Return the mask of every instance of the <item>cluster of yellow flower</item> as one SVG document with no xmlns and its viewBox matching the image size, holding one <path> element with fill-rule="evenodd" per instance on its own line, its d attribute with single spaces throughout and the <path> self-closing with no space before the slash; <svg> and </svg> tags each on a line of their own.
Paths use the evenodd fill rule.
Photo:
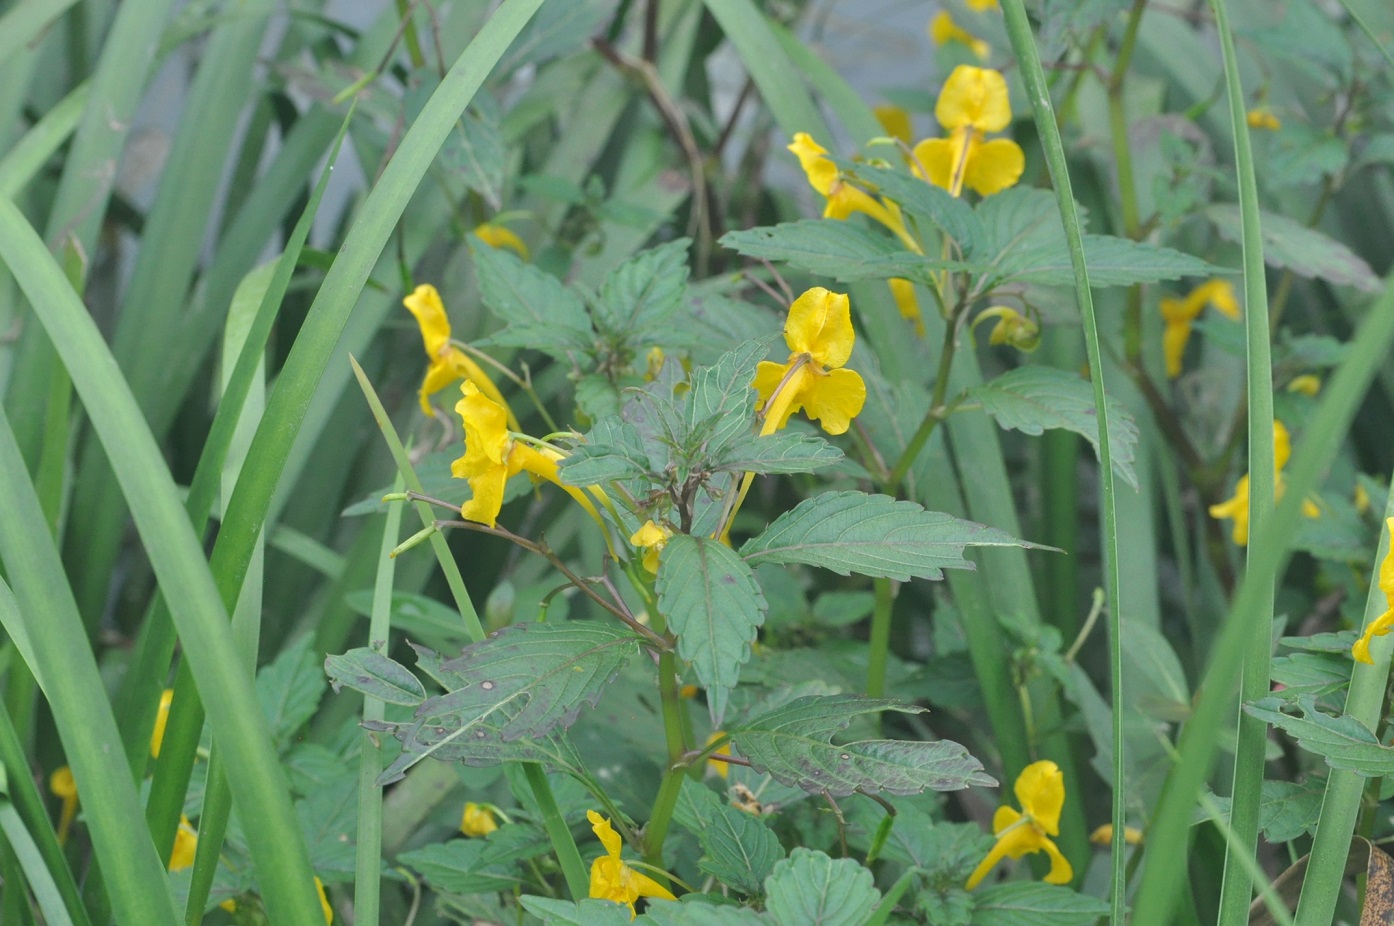
<svg viewBox="0 0 1394 926">
<path fill-rule="evenodd" d="M 1246 547 L 1249 536 L 1249 476 L 1246 472 L 1237 482 L 1233 496 L 1228 500 L 1210 507 L 1209 514 L 1216 519 L 1229 519 L 1233 521 L 1232 540 L 1237 545 Z M 1281 472 L 1291 454 L 1289 433 L 1281 421 L 1275 420 L 1273 424 L 1274 434 L 1275 500 L 1281 500 L 1285 487 Z M 1320 517 L 1320 509 L 1311 499 L 1303 499 L 1302 512 L 1308 518 Z"/>
<path fill-rule="evenodd" d="M 1366 626 L 1361 636 L 1352 647 L 1352 657 L 1358 662 L 1374 665 L 1368 649 L 1373 637 L 1387 635 L 1394 627 L 1394 540 L 1391 540 L 1391 547 L 1381 563 L 1378 578 L 1378 586 L 1385 596 L 1387 609 Z M 1394 518 L 1386 519 L 1386 531 L 1394 538 Z"/>
</svg>

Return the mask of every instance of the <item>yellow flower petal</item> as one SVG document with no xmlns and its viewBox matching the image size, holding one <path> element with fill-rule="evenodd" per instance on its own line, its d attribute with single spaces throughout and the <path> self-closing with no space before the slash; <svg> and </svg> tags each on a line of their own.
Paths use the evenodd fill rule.
<svg viewBox="0 0 1394 926">
<path fill-rule="evenodd" d="M 173 689 L 165 689 L 161 694 L 150 745 L 150 753 L 153 758 L 158 758 L 167 724 L 173 693 Z"/>
<path fill-rule="evenodd" d="M 1353 504 L 1358 514 L 1363 515 L 1368 512 L 1371 506 L 1371 500 L 1368 493 L 1363 484 L 1357 482 L 1354 489 L 1353 496 Z"/>
<path fill-rule="evenodd" d="M 1322 385 L 1321 377 L 1311 374 L 1303 374 L 1290 381 L 1287 386 L 1287 391 L 1313 397 L 1319 393 Z"/>
<path fill-rule="evenodd" d="M 465 434 L 465 454 L 452 463 L 452 475 L 469 480 L 473 495 L 461 508 L 462 517 L 494 527 L 502 504 L 504 489 L 509 473 L 507 458 L 511 441 L 506 426 L 507 415 L 500 406 L 482 394 L 474 382 L 466 381 L 462 386 L 463 397 L 455 406 L 463 421 Z"/>
<path fill-rule="evenodd" d="M 181 814 L 180 824 L 175 836 L 175 840 L 168 867 L 170 871 L 179 871 L 192 866 L 195 858 L 197 846 L 197 834 L 187 817 Z"/>
<path fill-rule="evenodd" d="M 974 146 L 964 170 L 964 184 L 983 196 L 989 196 L 1015 185 L 1023 173 L 1025 164 L 1024 153 L 1017 143 L 1009 139 L 994 139 Z"/>
<path fill-rule="evenodd" d="M 658 570 L 661 552 L 671 536 L 671 531 L 659 526 L 654 521 L 649 520 L 637 531 L 630 537 L 631 544 L 639 547 L 645 551 L 643 556 L 642 563 L 645 569 L 652 574 L 656 574 Z"/>
<path fill-rule="evenodd" d="M 1051 858 L 1051 869 L 1045 880 L 1058 884 L 1068 883 L 1073 877 L 1072 867 L 1049 837 L 1058 834 L 1059 818 L 1065 797 L 1062 772 L 1054 762 L 1043 759 L 1024 768 L 1015 782 L 1014 791 L 1022 808 L 1022 813 L 1008 805 L 998 806 L 993 819 L 993 830 L 998 840 L 967 881 L 966 888 L 972 890 L 1003 857 L 1016 859 L 1031 853 L 1045 851 Z"/>
<path fill-rule="evenodd" d="M 403 299 L 403 304 L 415 317 L 418 323 L 427 355 L 434 359 L 449 342 L 451 329 L 441 298 L 436 288 L 430 284 L 422 284 L 417 286 L 413 293 Z"/>
<path fill-rule="evenodd" d="M 629 907 L 632 919 L 634 913 L 634 902 L 641 896 L 675 900 L 674 895 L 666 888 L 647 876 L 629 867 L 621 860 L 622 840 L 614 831 L 609 820 L 594 811 L 588 811 L 587 816 L 592 825 L 593 831 L 606 850 L 606 854 L 596 859 L 592 864 L 588 894 L 591 898 L 611 900 Z"/>
<path fill-rule="evenodd" d="M 806 133 L 801 132 L 795 134 L 793 142 L 786 148 L 797 156 L 811 186 L 818 192 L 827 196 L 838 175 L 837 167 L 826 157 L 827 151 L 818 144 Z"/>
<path fill-rule="evenodd" d="M 1262 130 L 1275 131 L 1281 128 L 1281 121 L 1268 107 L 1257 107 L 1246 112 L 1246 122 L 1249 127 Z"/>
<path fill-rule="evenodd" d="M 1373 665 L 1373 660 L 1369 653 L 1369 646 L 1374 637 L 1387 635 L 1394 627 L 1394 608 L 1386 611 L 1366 626 L 1361 636 L 1352 647 L 1352 656 L 1356 661 Z"/>
<path fill-rule="evenodd" d="M 983 133 L 1003 131 L 1012 121 L 1007 85 L 1001 72 L 960 64 L 950 75 L 943 88 L 936 104 L 935 115 L 941 126 L 949 130 L 969 126 Z"/>
<path fill-rule="evenodd" d="M 792 303 L 784 329 L 786 342 L 793 353 L 808 353 L 815 362 L 825 367 L 842 367 L 850 357 L 855 340 L 850 314 L 850 303 L 847 295 L 830 291 L 822 287 L 812 287 Z"/>
<path fill-rule="evenodd" d="M 861 376 L 854 371 L 845 369 L 833 369 L 823 376 L 813 376 L 811 387 L 807 389 L 801 403 L 808 416 L 819 421 L 824 431 L 834 435 L 845 433 L 848 429 L 851 421 L 863 408 L 866 397 L 866 386 Z"/>
<path fill-rule="evenodd" d="M 873 111 L 878 121 L 888 136 L 893 137 L 907 144 L 911 144 L 913 135 L 910 115 L 903 107 L 887 104 L 883 104 L 875 107 Z"/>
<path fill-rule="evenodd" d="M 1241 310 L 1232 283 L 1227 280 L 1215 279 L 1203 284 L 1195 289 L 1187 299 L 1197 302 L 1196 314 L 1207 304 L 1233 320 L 1240 320 Z"/>
<path fill-rule="evenodd" d="M 594 833 L 599 840 L 609 856 L 615 859 L 619 859 L 622 849 L 622 841 L 620 836 L 615 832 L 609 819 L 592 810 L 588 810 L 587 815 L 588 822 L 590 822 Z"/>
<path fill-rule="evenodd" d="M 1051 868 L 1043 880 L 1049 884 L 1063 885 L 1068 884 L 1073 878 L 1073 870 L 1071 864 L 1063 855 L 1053 841 L 1045 839 L 1042 847 L 1051 860 Z"/>
<path fill-rule="evenodd" d="M 1014 791 L 1025 814 L 1033 818 L 1044 830 L 1047 835 L 1054 836 L 1059 834 L 1059 818 L 1065 798 L 1063 774 L 1055 762 L 1047 760 L 1041 760 L 1026 766 L 1015 783 Z"/>
<path fill-rule="evenodd" d="M 492 811 L 489 807 L 472 802 L 466 802 L 463 809 L 460 831 L 468 837 L 483 837 L 496 830 L 498 826 Z"/>
<path fill-rule="evenodd" d="M 727 778 L 729 774 L 729 763 L 709 758 L 706 761 L 706 771 L 714 773 L 723 779 Z M 714 754 L 732 756 L 730 738 L 726 738 L 722 745 L 715 750 Z M 727 737 L 723 731 L 713 731 L 708 737 L 704 745 L 709 746 L 718 740 Z"/>
<path fill-rule="evenodd" d="M 966 5 L 972 10 L 980 12 L 996 9 L 998 6 L 998 0 L 966 0 Z"/>
<path fill-rule="evenodd" d="M 984 59 L 989 55 L 989 45 L 958 25 L 947 10 L 941 10 L 931 21 L 928 32 L 937 47 L 952 41 L 968 47 L 977 58 Z"/>
<path fill-rule="evenodd" d="M 905 279 L 891 279 L 887 281 L 900 315 L 913 323 L 917 334 L 924 335 L 924 328 L 921 311 L 913 282 Z"/>
<path fill-rule="evenodd" d="M 1182 370 L 1182 361 L 1192 330 L 1192 325 L 1189 320 L 1173 321 L 1167 321 L 1163 333 L 1163 352 L 1166 371 L 1169 378 L 1175 378 L 1179 376 Z"/>
<path fill-rule="evenodd" d="M 516 233 L 504 226 L 491 223 L 484 223 L 474 228 L 474 234 L 491 247 L 512 249 L 523 260 L 528 260 L 530 255 L 527 246 Z"/>
<path fill-rule="evenodd" d="M 1247 474 L 1239 478 L 1233 496 L 1224 502 L 1210 506 L 1209 513 L 1212 518 L 1233 520 L 1232 540 L 1237 546 L 1246 546 L 1249 534 L 1249 478 Z"/>
<path fill-rule="evenodd" d="M 315 876 L 314 881 L 321 903 L 323 913 L 325 918 L 326 926 L 332 926 L 333 920 L 333 910 L 327 898 L 323 883 L 319 877 Z"/>
<path fill-rule="evenodd" d="M 1291 444 L 1290 435 L 1286 427 L 1281 421 L 1275 420 L 1273 424 L 1273 436 L 1275 472 L 1283 468 L 1291 455 Z"/>
<path fill-rule="evenodd" d="M 1102 824 L 1093 831 L 1089 837 L 1090 842 L 1096 845 L 1105 846 L 1111 845 L 1113 836 L 1113 826 L 1109 824 Z M 1124 826 L 1124 842 L 1129 845 L 1137 845 L 1142 843 L 1143 835 L 1140 829 L 1130 826 Z"/>
</svg>

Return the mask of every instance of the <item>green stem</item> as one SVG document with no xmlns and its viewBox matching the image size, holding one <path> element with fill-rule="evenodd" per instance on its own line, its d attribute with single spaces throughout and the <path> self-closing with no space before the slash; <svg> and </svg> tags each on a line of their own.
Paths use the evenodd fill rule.
<svg viewBox="0 0 1394 926">
<path fill-rule="evenodd" d="M 937 425 L 947 416 L 943 406 L 949 383 L 956 343 L 959 312 L 952 312 L 946 320 L 944 335 L 940 356 L 940 360 L 930 406 L 919 426 L 908 442 L 883 486 L 887 494 L 894 495 Z"/>
<path fill-rule="evenodd" d="M 539 763 L 525 762 L 521 765 L 543 817 L 543 824 L 561 865 L 568 889 L 574 900 L 584 899 L 589 893 L 589 877 L 570 830 L 559 809 L 544 770 Z"/>
<path fill-rule="evenodd" d="M 660 869 L 664 867 L 662 849 L 680 791 L 687 767 L 684 759 L 687 749 L 683 739 L 682 706 L 676 672 L 676 656 L 671 652 L 660 653 L 658 669 L 662 712 L 668 757 L 667 766 L 644 833 L 644 853 L 646 862 Z M 655 623 L 661 623 L 661 617 L 655 617 Z"/>
<path fill-rule="evenodd" d="M 869 697 L 880 698 L 884 695 L 886 670 L 888 661 L 894 599 L 891 581 L 885 578 L 876 578 L 874 582 L 875 603 L 870 630 L 866 693 Z"/>
<path fill-rule="evenodd" d="M 1081 224 L 1073 194 L 1065 152 L 1023 0 L 1005 0 L 1002 5 L 1011 44 L 1020 66 L 1051 176 L 1071 258 L 1092 377 L 1099 435 L 1102 529 L 1101 543 L 1108 605 L 1112 723 L 1112 814 L 1113 836 L 1110 886 L 1111 920 L 1115 925 L 1124 922 L 1126 846 L 1123 839 L 1125 826 L 1124 785 L 1127 770 L 1124 762 L 1121 615 L 1118 605 L 1119 565 L 1114 479 L 1109 440 L 1110 423 L 1107 405 L 1101 342 L 1084 256 Z"/>
<path fill-rule="evenodd" d="M 1268 529 L 1273 517 L 1275 484 L 1273 430 L 1272 366 L 1269 341 L 1269 318 L 1257 184 L 1234 43 L 1224 0 L 1211 0 L 1222 50 L 1233 133 L 1242 223 L 1242 248 L 1245 285 L 1250 496 L 1250 561 L 1265 547 L 1277 544 Z M 1266 723 L 1240 709 L 1238 719 L 1230 824 L 1234 836 L 1227 844 L 1218 920 L 1221 926 L 1248 924 L 1253 882 L 1248 862 L 1256 850 L 1267 734 Z M 1233 616 L 1246 627 L 1240 702 L 1262 698 L 1269 691 L 1271 670 L 1271 617 L 1273 613 L 1275 576 L 1261 586 L 1251 608 Z"/>
</svg>

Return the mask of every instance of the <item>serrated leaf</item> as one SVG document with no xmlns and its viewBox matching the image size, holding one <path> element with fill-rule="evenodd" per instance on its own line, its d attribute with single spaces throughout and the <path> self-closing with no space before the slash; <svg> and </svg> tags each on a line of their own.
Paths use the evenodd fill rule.
<svg viewBox="0 0 1394 926">
<path fill-rule="evenodd" d="M 1170 248 L 1109 236 L 1087 234 L 1083 236 L 1084 251 L 1091 287 L 1123 286 L 1191 276 L 1211 276 L 1223 269 L 1193 256 Z M 1013 251 L 1000 279 L 1040 285 L 1068 286 L 1075 282 L 1068 250 L 1062 240 L 1058 246 L 1032 248 Z"/>
<path fill-rule="evenodd" d="M 438 162 L 441 166 L 456 173 L 466 187 L 478 193 L 496 213 L 501 207 L 507 154 L 505 144 L 496 119 L 474 108 L 461 117 L 440 150 Z"/>
<path fill-rule="evenodd" d="M 878 187 L 881 194 L 896 202 L 904 212 L 940 229 L 959 244 L 964 255 L 972 257 L 980 245 L 983 233 L 982 223 L 969 205 L 961 199 L 953 196 L 943 189 L 902 171 L 867 164 L 838 161 L 840 167 Z"/>
<path fill-rule="evenodd" d="M 295 811 L 309 849 L 312 868 L 321 873 L 335 872 L 352 873 L 355 865 L 358 812 L 358 786 L 355 775 L 341 765 L 344 775 L 326 785 L 315 789 L 305 798 L 295 802 Z"/>
<path fill-rule="evenodd" d="M 456 839 L 403 853 L 398 856 L 398 862 L 423 876 L 436 889 L 447 893 L 466 894 L 504 890 L 511 891 L 523 881 L 516 867 L 517 862 L 537 857 L 550 851 L 550 843 L 543 833 L 531 825 L 504 824 L 483 838 Z"/>
<path fill-rule="evenodd" d="M 688 894 L 680 901 L 655 900 L 649 902 L 645 916 L 638 921 L 642 924 L 651 923 L 661 926 L 762 926 L 771 922 L 770 918 L 751 908 L 726 904 L 705 903 L 690 899 L 696 895 Z"/>
<path fill-rule="evenodd" d="M 708 705 L 715 725 L 719 725 L 725 709 L 728 692 L 738 682 L 741 665 L 750 658 L 750 647 L 764 618 L 766 602 L 746 562 L 726 545 L 708 538 L 680 534 L 673 537 L 662 552 L 656 582 L 659 606 L 678 639 L 677 655 L 691 663 L 700 683 L 707 689 Z"/>
<path fill-rule="evenodd" d="M 507 326 L 504 330 L 478 343 L 532 348 L 563 359 L 570 350 L 588 350 L 594 340 L 589 317 L 579 296 L 554 277 L 524 262 L 507 250 L 478 245 L 472 248 L 479 282 L 481 299 Z"/>
<path fill-rule="evenodd" d="M 256 690 L 258 700 L 268 721 L 273 740 L 282 746 L 315 712 L 326 688 L 324 676 L 320 670 L 317 656 L 311 650 L 314 636 L 306 635 L 287 647 L 270 663 L 257 673 Z"/>
<path fill-rule="evenodd" d="M 976 568 L 962 556 L 964 546 L 1036 546 L 998 530 L 937 512 L 931 512 L 912 502 L 857 492 L 829 492 L 808 499 L 779 517 L 765 531 L 742 546 L 740 554 L 751 566 L 766 562 L 799 563 L 827 568 L 841 575 L 858 574 L 906 581 L 914 577 L 940 580 L 943 568 Z"/>
<path fill-rule="evenodd" d="M 611 270 L 604 281 L 594 305 L 597 328 L 622 336 L 629 343 L 634 343 L 656 325 L 672 316 L 681 305 L 685 296 L 688 273 L 688 251 L 691 241 L 684 238 L 642 252 Z"/>
<path fill-rule="evenodd" d="M 1037 882 L 1010 882 L 978 889 L 975 893 L 973 926 L 1088 926 L 1109 912 L 1109 906 L 1097 898 L 1079 893 L 1069 888 Z"/>
<path fill-rule="evenodd" d="M 800 697 L 744 724 L 729 733 L 735 749 L 748 760 L 756 771 L 764 772 L 784 784 L 815 793 L 844 796 L 859 790 L 869 793 L 916 794 L 928 789 L 939 791 L 958 790 L 973 785 L 995 786 L 996 781 L 982 771 L 983 765 L 960 744 L 947 740 L 927 741 L 872 740 L 836 745 L 830 742 L 833 735 L 847 727 L 853 717 L 888 710 L 914 714 L 924 710 L 895 702 L 850 695 Z"/>
<path fill-rule="evenodd" d="M 1356 772 L 1367 777 L 1383 777 L 1394 773 L 1394 747 L 1381 745 L 1373 733 L 1356 719 L 1348 715 L 1334 717 L 1317 710 L 1313 696 L 1301 695 L 1293 702 L 1270 696 L 1244 706 L 1244 711 L 1292 735 L 1301 747 L 1322 756 L 1331 767 Z M 1301 717 L 1285 713 L 1283 708 L 1295 708 L 1302 713 Z"/>
<path fill-rule="evenodd" d="M 767 909 L 779 926 L 861 926 L 868 921 L 881 896 L 875 886 L 872 872 L 852 859 L 833 859 L 824 853 L 800 847 L 795 849 L 788 858 L 779 862 L 765 882 Z"/>
<path fill-rule="evenodd" d="M 691 388 L 687 396 L 685 408 L 688 431 L 685 445 L 700 443 L 700 456 L 704 459 L 719 458 L 730 442 L 753 430 L 756 394 L 751 385 L 758 365 L 768 351 L 772 338 L 764 338 L 742 344 L 722 355 L 712 366 L 696 371 L 691 378 Z"/>
<path fill-rule="evenodd" d="M 1268 841 L 1275 844 L 1287 842 L 1315 831 L 1326 786 L 1326 778 L 1311 776 L 1301 781 L 1266 780 L 1262 782 L 1261 798 L 1258 812 L 1260 829 Z M 1232 803 L 1232 798 L 1212 795 L 1211 799 L 1219 809 L 1223 819 L 1228 819 Z M 1204 808 L 1197 808 L 1196 823 L 1212 819 Z"/>
<path fill-rule="evenodd" d="M 568 485 L 584 486 L 638 477 L 649 469 L 649 460 L 634 426 L 616 416 L 608 416 L 598 420 L 560 465 L 559 470 L 561 481 Z"/>
<path fill-rule="evenodd" d="M 470 681 L 467 686 L 421 702 L 412 725 L 395 725 L 405 753 L 388 770 L 397 775 L 425 757 L 439 754 L 439 758 L 491 757 L 502 743 L 540 740 L 557 728 L 571 725 L 584 704 L 596 705 L 603 689 L 638 650 L 639 640 L 629 632 L 593 622 L 515 624 L 465 648 L 458 657 L 443 664 L 440 670 Z M 441 750 L 458 743 L 463 753 Z"/>
<path fill-rule="evenodd" d="M 520 897 L 522 908 L 542 919 L 544 926 L 630 926 L 631 914 L 627 907 L 613 901 L 597 899 L 586 899 L 578 902 L 527 895 Z"/>
<path fill-rule="evenodd" d="M 1352 663 L 1347 645 L 1340 653 L 1297 653 L 1273 658 L 1271 675 L 1274 684 L 1283 686 L 1283 698 L 1289 698 L 1301 693 L 1316 696 L 1338 692 L 1350 682 Z"/>
<path fill-rule="evenodd" d="M 687 778 L 683 784 L 674 818 L 697 837 L 705 854 L 698 866 L 725 885 L 751 895 L 762 894 L 764 880 L 785 853 L 775 833 L 759 818 L 729 805 L 703 784 Z"/>
<path fill-rule="evenodd" d="M 1016 369 L 972 388 L 967 395 L 979 402 L 1001 427 L 1020 431 L 1029 435 L 1040 435 L 1046 428 L 1070 430 L 1088 439 L 1099 456 L 1099 426 L 1095 412 L 1093 387 L 1078 376 L 1056 368 L 1043 366 L 1029 366 Z M 1109 398 L 1110 448 L 1114 471 L 1134 489 L 1138 488 L 1134 462 L 1139 430 L 1121 403 Z"/>
<path fill-rule="evenodd" d="M 845 282 L 873 279 L 906 278 L 933 285 L 935 271 L 965 269 L 967 265 L 957 262 L 931 259 L 906 251 L 894 238 L 841 221 L 802 220 L 773 226 L 728 232 L 719 240 L 722 245 L 750 257 L 786 263 L 795 268 Z"/>
<path fill-rule="evenodd" d="M 325 670 L 336 693 L 345 687 L 390 703 L 415 707 L 424 701 L 426 693 L 420 682 L 409 670 L 373 649 L 355 648 L 341 655 L 331 655 L 326 658 Z"/>
<path fill-rule="evenodd" d="M 590 37 L 598 33 L 611 16 L 617 0 L 573 0 L 573 2 L 544 4 L 512 42 L 494 69 L 495 74 L 504 75 L 517 68 L 539 63 L 588 44 Z"/>
<path fill-rule="evenodd" d="M 734 472 L 750 472 L 768 474 L 809 472 L 841 461 L 844 457 L 842 451 L 822 438 L 791 431 L 783 431 L 770 435 L 750 434 L 728 446 L 713 460 L 715 469 Z"/>
<path fill-rule="evenodd" d="M 1344 244 L 1320 232 L 1279 214 L 1263 212 L 1261 216 L 1264 259 L 1268 265 L 1290 270 L 1300 276 L 1323 279 L 1339 285 L 1347 285 L 1366 292 L 1378 292 L 1382 284 L 1368 264 Z M 1238 204 L 1218 204 L 1207 207 L 1205 214 L 1224 238 L 1234 242 L 1240 242 L 1242 225 Z"/>
</svg>

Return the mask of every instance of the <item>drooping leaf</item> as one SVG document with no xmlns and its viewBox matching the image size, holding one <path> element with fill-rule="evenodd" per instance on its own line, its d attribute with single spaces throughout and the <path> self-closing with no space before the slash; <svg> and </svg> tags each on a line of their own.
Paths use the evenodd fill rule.
<svg viewBox="0 0 1394 926">
<path fill-rule="evenodd" d="M 1340 285 L 1347 285 L 1366 292 L 1378 292 L 1382 282 L 1365 261 L 1344 244 L 1325 234 L 1277 213 L 1263 212 L 1261 216 L 1264 258 L 1268 265 L 1290 270 L 1299 276 L 1322 279 Z M 1242 224 L 1238 204 L 1217 204 L 1207 207 L 1205 214 L 1224 238 L 1236 242 L 1240 241 Z"/>
<path fill-rule="evenodd" d="M 723 449 L 714 461 L 717 469 L 732 472 L 752 472 L 766 474 L 807 472 L 839 462 L 845 457 L 840 449 L 819 437 L 791 431 L 784 431 L 769 435 L 748 434 Z"/>
<path fill-rule="evenodd" d="M 472 249 L 479 281 L 481 299 L 508 327 L 479 344 L 533 348 L 563 359 L 569 351 L 590 349 L 594 341 L 590 320 L 580 297 L 554 277 L 524 262 L 507 250 L 477 245 Z"/>
<path fill-rule="evenodd" d="M 848 222 L 821 220 L 803 220 L 774 226 L 729 232 L 720 239 L 720 243 L 747 256 L 788 264 L 798 269 L 846 282 L 868 279 L 908 278 L 932 286 L 934 271 L 965 268 L 964 264 L 925 257 L 911 253 L 888 234 L 866 230 Z"/>
<path fill-rule="evenodd" d="M 766 772 L 779 782 L 811 792 L 843 796 L 859 790 L 869 793 L 914 794 L 927 789 L 940 791 L 957 790 L 973 785 L 995 786 L 995 780 L 983 772 L 983 765 L 959 744 L 948 740 L 930 741 L 872 740 L 836 745 L 830 739 L 848 726 L 853 717 L 888 710 L 915 714 L 924 710 L 891 701 L 848 695 L 800 697 L 729 732 L 734 747 L 757 771 Z"/>
<path fill-rule="evenodd" d="M 779 517 L 762 533 L 742 546 L 740 554 L 751 566 L 763 563 L 800 563 L 826 568 L 844 576 L 852 573 L 908 581 L 911 577 L 941 579 L 943 568 L 975 568 L 962 554 L 965 546 L 1037 546 L 993 528 L 927 510 L 912 502 L 851 491 L 825 493 L 806 500 Z"/>
<path fill-rule="evenodd" d="M 622 335 L 631 343 L 674 314 L 684 299 L 688 274 L 688 250 L 691 244 L 690 239 L 682 238 L 642 252 L 616 267 L 608 274 L 594 303 L 596 325 L 602 330 Z"/>
<path fill-rule="evenodd" d="M 729 805 L 703 784 L 689 779 L 684 781 L 675 813 L 675 821 L 697 836 L 705 854 L 699 862 L 700 868 L 726 885 L 751 895 L 762 894 L 765 879 L 775 864 L 785 856 L 776 834 L 758 817 Z"/>
<path fill-rule="evenodd" d="M 691 662 L 700 683 L 707 689 L 709 709 L 716 725 L 723 716 L 728 692 L 738 682 L 740 667 L 750 657 L 750 647 L 764 618 L 766 602 L 746 562 L 726 545 L 705 537 L 677 535 L 670 540 L 661 555 L 656 584 L 659 606 L 678 638 L 678 656 Z"/>
<path fill-rule="evenodd" d="M 305 635 L 282 651 L 273 661 L 258 672 L 255 686 L 258 699 L 267 718 L 274 741 L 282 746 L 315 712 L 325 691 L 325 678 L 311 649 L 313 635 Z"/>
<path fill-rule="evenodd" d="M 1270 696 L 1244 706 L 1246 712 L 1292 735 L 1301 747 L 1322 756 L 1330 767 L 1353 771 L 1368 777 L 1383 777 L 1394 773 L 1394 747 L 1382 745 L 1371 731 L 1353 717 L 1346 715 L 1334 717 L 1317 710 L 1313 696 L 1301 695 L 1293 702 Z M 1284 712 L 1284 708 L 1295 708 L 1303 715 L 1299 717 Z"/>
<path fill-rule="evenodd" d="M 626 906 L 609 900 L 589 899 L 574 901 L 528 895 L 519 898 L 523 908 L 541 919 L 545 926 L 628 926 L 631 922 L 631 912 Z"/>
<path fill-rule="evenodd" d="M 483 838 L 455 839 L 400 854 L 397 862 L 422 875 L 437 890 L 458 894 L 466 894 L 512 890 L 522 882 L 516 863 L 542 855 L 550 851 L 550 844 L 545 835 L 534 826 L 519 824 L 504 824 Z"/>
<path fill-rule="evenodd" d="M 582 778 L 586 775 L 584 762 L 561 730 L 533 739 L 506 740 L 500 731 L 521 708 L 515 706 L 501 711 L 497 722 L 478 722 L 470 731 L 468 736 L 456 736 L 451 728 L 428 724 L 422 720 L 399 723 L 380 721 L 364 721 L 363 728 L 390 734 L 402 742 L 402 752 L 383 772 L 375 782 L 379 787 L 402 779 L 409 768 L 428 755 L 440 761 L 451 761 L 474 767 L 486 767 L 508 762 L 537 762 L 550 769 Z"/>
<path fill-rule="evenodd" d="M 405 752 L 389 771 L 397 775 L 421 759 L 437 754 L 441 759 L 476 757 L 486 762 L 502 744 L 543 740 L 552 730 L 572 724 L 585 703 L 594 707 L 603 689 L 638 650 L 639 639 L 626 631 L 602 623 L 569 621 L 511 625 L 464 649 L 459 656 L 442 664 L 438 671 L 448 679 L 468 680 L 466 685 L 420 703 L 413 724 L 394 725 Z M 463 751 L 441 752 L 456 743 Z"/>
<path fill-rule="evenodd" d="M 390 703 L 415 707 L 424 701 L 426 693 L 420 682 L 409 670 L 373 649 L 355 648 L 341 655 L 331 655 L 326 658 L 325 670 L 336 693 L 345 687 Z"/>
<path fill-rule="evenodd" d="M 1019 430 L 1028 435 L 1039 435 L 1047 428 L 1062 428 L 1084 436 L 1093 445 L 1097 456 L 1099 448 L 1099 431 L 1092 386 L 1076 375 L 1053 367 L 1028 366 L 1018 368 L 972 388 L 969 393 L 1002 428 Z M 1135 490 L 1138 486 L 1134 460 L 1139 431 L 1131 417 L 1119 402 L 1109 399 L 1110 448 L 1115 472 Z"/>
<path fill-rule="evenodd" d="M 871 871 L 852 859 L 833 859 L 824 853 L 802 847 L 794 849 L 788 858 L 779 862 L 765 882 L 768 911 L 779 926 L 861 926 L 868 921 L 881 896 L 875 885 Z"/>
<path fill-rule="evenodd" d="M 1097 898 L 1077 892 L 1069 888 L 1038 882 L 1017 881 L 989 886 L 974 892 L 975 897 L 973 926 L 1088 926 L 1109 912 L 1109 906 Z"/>
</svg>

